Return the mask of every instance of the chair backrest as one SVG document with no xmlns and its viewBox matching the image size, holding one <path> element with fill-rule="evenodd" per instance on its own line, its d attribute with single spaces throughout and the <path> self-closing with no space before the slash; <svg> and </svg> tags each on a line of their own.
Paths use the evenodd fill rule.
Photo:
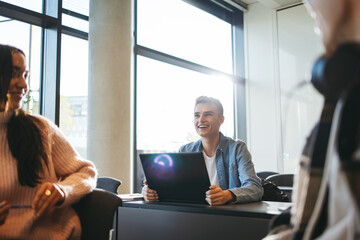
<svg viewBox="0 0 360 240">
<path fill-rule="evenodd" d="M 293 182 L 294 174 L 275 174 L 277 175 L 272 175 L 266 178 L 266 180 L 274 183 L 278 186 L 282 186 L 291 187 L 293 186 Z"/>
<path fill-rule="evenodd" d="M 117 193 L 118 188 L 121 184 L 121 181 L 115 178 L 109 177 L 98 177 L 97 181 L 97 185 L 96 187 L 113 193 Z"/>
<path fill-rule="evenodd" d="M 122 200 L 116 195 L 107 191 L 100 189 L 94 189 L 93 191 L 85 196 L 77 203 L 73 205 L 73 207 L 79 216 L 82 228 L 82 235 L 81 239 L 85 239 L 108 240 L 110 231 L 114 228 L 114 219 L 116 220 L 118 219 L 114 217 L 117 212 L 117 208 L 122 205 Z M 115 220 L 115 226 L 117 225 Z"/>
<path fill-rule="evenodd" d="M 260 171 L 262 172 L 258 172 L 257 175 L 259 178 L 264 179 L 265 179 L 270 176 L 273 175 L 279 174 L 280 173 L 269 171 Z"/>
</svg>

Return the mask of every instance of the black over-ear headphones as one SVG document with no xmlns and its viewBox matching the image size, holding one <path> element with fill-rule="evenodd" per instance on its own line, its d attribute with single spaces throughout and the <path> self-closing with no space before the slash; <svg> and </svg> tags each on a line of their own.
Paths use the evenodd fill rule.
<svg viewBox="0 0 360 240">
<path fill-rule="evenodd" d="M 360 43 L 346 43 L 339 46 L 332 56 L 328 57 L 321 56 L 314 64 L 312 71 L 312 77 L 311 82 L 318 91 L 327 98 L 335 100 L 339 99 L 339 97 L 355 83 L 359 81 L 360 59 Z"/>
</svg>

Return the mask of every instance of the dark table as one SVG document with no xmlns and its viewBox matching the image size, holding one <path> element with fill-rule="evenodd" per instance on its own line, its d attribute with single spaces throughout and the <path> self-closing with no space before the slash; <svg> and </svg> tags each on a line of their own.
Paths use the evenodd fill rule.
<svg viewBox="0 0 360 240">
<path fill-rule="evenodd" d="M 205 239 L 217 239 L 221 240 L 228 239 L 242 239 L 246 240 L 259 239 L 263 238 L 267 233 L 270 220 L 291 205 L 291 203 L 273 202 L 266 201 L 243 204 L 232 204 L 221 206 L 211 206 L 204 204 L 166 203 L 154 202 L 156 203 L 146 203 L 142 201 L 125 201 L 122 206 L 118 210 L 118 226 L 117 233 L 118 239 L 135 240 L 140 240 L 153 239 L 160 240 L 164 239 L 175 240 L 183 240 L 194 239 L 198 240 Z"/>
</svg>

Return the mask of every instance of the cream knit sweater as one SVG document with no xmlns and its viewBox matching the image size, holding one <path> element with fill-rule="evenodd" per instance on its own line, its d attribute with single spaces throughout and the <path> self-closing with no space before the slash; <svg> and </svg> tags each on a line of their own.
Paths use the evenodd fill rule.
<svg viewBox="0 0 360 240">
<path fill-rule="evenodd" d="M 94 165 L 90 162 L 81 158 L 56 126 L 46 119 L 40 116 L 36 116 L 45 125 L 40 128 L 43 138 L 44 145 L 48 155 L 48 159 L 49 171 L 45 170 L 45 174 L 43 181 L 56 183 L 65 193 L 65 200 L 51 215 L 47 214 L 40 217 L 35 217 L 33 209 L 25 208 L 23 209 L 11 208 L 5 223 L 0 226 L 0 239 L 35 239 L 39 240 L 44 239 L 54 240 L 67 239 L 80 239 L 81 231 L 81 227 L 79 219 L 71 205 L 76 202 L 83 196 L 92 191 L 96 184 L 96 179 L 97 173 Z M 33 188 L 19 185 L 17 173 L 17 163 L 11 153 L 7 142 L 6 131 L 6 125 L 10 118 L 12 113 L 0 112 L 0 202 L 5 200 L 12 205 L 32 205 L 33 200 L 38 189 L 39 185 Z"/>
</svg>

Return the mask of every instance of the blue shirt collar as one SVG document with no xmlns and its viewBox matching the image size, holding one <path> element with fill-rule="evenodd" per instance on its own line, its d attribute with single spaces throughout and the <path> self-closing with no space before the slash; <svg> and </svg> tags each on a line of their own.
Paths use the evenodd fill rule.
<svg viewBox="0 0 360 240">
<path fill-rule="evenodd" d="M 220 132 L 219 131 L 220 136 L 220 140 L 217 148 L 217 152 L 219 150 L 222 152 L 225 150 L 228 144 L 226 140 L 227 138 Z M 198 142 L 198 152 L 202 152 L 203 148 L 201 139 L 199 139 Z"/>
</svg>

